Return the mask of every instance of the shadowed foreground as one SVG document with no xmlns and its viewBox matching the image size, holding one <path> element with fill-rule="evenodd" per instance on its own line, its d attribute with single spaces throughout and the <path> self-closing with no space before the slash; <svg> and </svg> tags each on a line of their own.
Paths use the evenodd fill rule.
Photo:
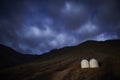
<svg viewBox="0 0 120 80">
<path fill-rule="evenodd" d="M 36 61 L 23 64 L 16 66 L 10 67 L 0 70 L 0 80 L 120 80 L 120 40 L 111 40 L 113 41 L 100 42 L 92 41 L 88 41 L 77 46 L 62 48 L 64 49 L 54 50 L 53 50 L 47 54 L 42 56 L 41 58 L 36 60 Z M 89 59 L 93 58 L 97 59 L 101 67 L 97 68 L 81 69 L 81 68 L 80 64 L 82 59 L 86 59 L 91 60 Z"/>
</svg>

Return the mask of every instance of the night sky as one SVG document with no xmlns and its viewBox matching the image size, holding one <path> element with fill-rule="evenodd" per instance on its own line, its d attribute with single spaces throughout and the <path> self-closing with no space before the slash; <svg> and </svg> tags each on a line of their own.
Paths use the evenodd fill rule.
<svg viewBox="0 0 120 80">
<path fill-rule="evenodd" d="M 25 54 L 41 54 L 49 51 L 56 48 L 61 48 L 67 46 L 72 46 L 77 45 L 84 41 L 89 40 L 93 40 L 102 41 L 110 39 L 120 39 L 120 0 L 0 0 L 0 44 L 2 44 L 10 47 L 16 50 Z"/>
</svg>

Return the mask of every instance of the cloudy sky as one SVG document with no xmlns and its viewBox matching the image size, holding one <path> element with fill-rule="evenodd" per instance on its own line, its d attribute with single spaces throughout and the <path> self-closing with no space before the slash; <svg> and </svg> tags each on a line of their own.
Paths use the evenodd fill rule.
<svg viewBox="0 0 120 80">
<path fill-rule="evenodd" d="M 79 44 L 84 41 L 89 40 L 93 40 L 102 41 L 110 39 L 120 39 L 120 0 L 0 0 L 0 44 L 2 44 L 11 47 L 16 50 L 25 54 L 41 54 L 49 51 L 56 48 L 61 48 L 67 46 L 71 46 Z"/>
</svg>

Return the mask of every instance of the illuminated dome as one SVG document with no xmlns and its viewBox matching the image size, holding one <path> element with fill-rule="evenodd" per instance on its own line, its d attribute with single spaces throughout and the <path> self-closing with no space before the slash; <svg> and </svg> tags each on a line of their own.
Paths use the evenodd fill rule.
<svg viewBox="0 0 120 80">
<path fill-rule="evenodd" d="M 98 61 L 95 59 L 91 59 L 89 63 L 90 64 L 90 68 L 98 68 L 99 66 Z"/>
<path fill-rule="evenodd" d="M 81 68 L 89 68 L 89 64 L 88 60 L 84 59 L 81 61 Z"/>
</svg>

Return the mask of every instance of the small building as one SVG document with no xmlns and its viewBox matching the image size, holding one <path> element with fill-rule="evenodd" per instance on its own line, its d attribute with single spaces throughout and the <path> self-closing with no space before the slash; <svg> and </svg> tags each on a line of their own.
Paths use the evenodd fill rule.
<svg viewBox="0 0 120 80">
<path fill-rule="evenodd" d="M 99 66 L 99 64 L 97 60 L 93 58 L 93 59 L 90 60 L 89 65 L 90 63 L 90 68 L 98 68 Z"/>
<path fill-rule="evenodd" d="M 81 61 L 81 68 L 89 68 L 89 64 L 88 60 L 84 59 Z"/>
</svg>

